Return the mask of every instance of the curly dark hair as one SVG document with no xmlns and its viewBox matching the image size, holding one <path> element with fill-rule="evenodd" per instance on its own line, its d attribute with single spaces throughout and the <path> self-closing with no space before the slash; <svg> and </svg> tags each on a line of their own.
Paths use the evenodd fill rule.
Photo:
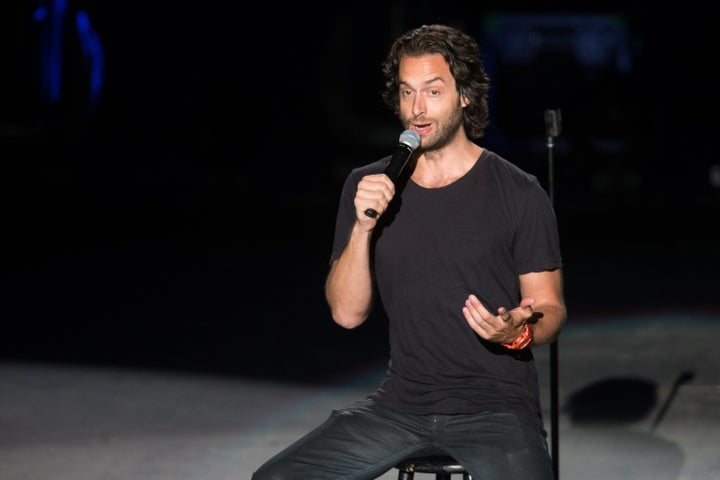
<svg viewBox="0 0 720 480">
<path fill-rule="evenodd" d="M 385 77 L 385 88 L 382 94 L 383 102 L 399 117 L 400 113 L 399 96 L 399 65 L 402 58 L 408 56 L 417 56 L 431 54 L 441 54 L 449 66 L 450 71 L 456 82 L 458 93 L 470 101 L 463 111 L 463 123 L 468 138 L 480 139 L 489 123 L 489 116 L 487 100 L 490 83 L 485 71 L 479 46 L 475 39 L 463 32 L 451 26 L 435 24 L 422 26 L 407 32 L 395 41 L 382 65 L 382 71 Z"/>
</svg>

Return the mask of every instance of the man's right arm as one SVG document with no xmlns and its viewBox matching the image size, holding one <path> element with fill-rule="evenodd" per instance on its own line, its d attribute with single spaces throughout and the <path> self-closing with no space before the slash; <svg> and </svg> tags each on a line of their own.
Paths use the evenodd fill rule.
<svg viewBox="0 0 720 480">
<path fill-rule="evenodd" d="M 345 328 L 352 329 L 362 324 L 368 317 L 372 309 L 374 284 L 370 262 L 370 253 L 373 231 L 380 217 L 370 217 L 364 213 L 371 207 L 381 216 L 396 192 L 394 184 L 385 173 L 365 175 L 358 183 L 353 202 L 355 218 L 348 242 L 338 259 L 332 262 L 325 286 L 326 299 L 330 308 L 332 317 L 336 323 Z"/>
<path fill-rule="evenodd" d="M 362 324 L 367 318 L 372 308 L 373 300 L 373 284 L 370 263 L 370 244 L 373 231 L 356 222 L 353 227 L 348 243 L 339 258 L 332 263 L 326 282 L 325 289 L 326 299 L 330 308 L 333 320 L 342 327 L 352 329 Z"/>
</svg>

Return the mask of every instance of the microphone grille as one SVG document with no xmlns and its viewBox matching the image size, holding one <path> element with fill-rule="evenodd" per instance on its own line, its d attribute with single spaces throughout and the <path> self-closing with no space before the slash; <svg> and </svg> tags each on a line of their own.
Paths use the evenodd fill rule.
<svg viewBox="0 0 720 480">
<path fill-rule="evenodd" d="M 399 142 L 404 144 L 408 146 L 411 150 L 415 150 L 420 144 L 420 137 L 418 133 L 412 130 L 406 130 L 401 133 L 399 138 Z"/>
</svg>

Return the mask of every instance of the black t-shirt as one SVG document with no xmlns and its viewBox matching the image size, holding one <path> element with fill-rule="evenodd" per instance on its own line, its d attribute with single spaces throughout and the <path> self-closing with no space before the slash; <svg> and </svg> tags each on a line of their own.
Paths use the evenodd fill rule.
<svg viewBox="0 0 720 480">
<path fill-rule="evenodd" d="M 395 410 L 418 414 L 474 413 L 484 411 L 515 411 L 539 419 L 541 414 L 536 370 L 531 349 L 516 352 L 483 340 L 471 330 L 461 311 L 469 293 L 477 294 L 491 309 L 516 307 L 520 300 L 518 274 L 560 268 L 562 264 L 555 213 L 545 191 L 534 177 L 491 151 L 484 150 L 472 169 L 455 182 L 440 188 L 424 188 L 409 180 L 402 186 L 374 232 L 372 260 L 379 298 L 389 320 L 390 360 L 387 376 L 373 396 L 377 401 Z M 340 202 L 331 261 L 338 258 L 346 246 L 355 217 L 353 201 L 359 180 L 366 174 L 382 172 L 387 159 L 382 159 L 352 171 L 346 180 Z"/>
</svg>

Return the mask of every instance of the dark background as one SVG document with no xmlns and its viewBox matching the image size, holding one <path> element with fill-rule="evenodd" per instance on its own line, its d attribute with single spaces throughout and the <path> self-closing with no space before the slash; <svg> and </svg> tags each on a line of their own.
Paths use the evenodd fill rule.
<svg viewBox="0 0 720 480">
<path fill-rule="evenodd" d="M 54 25 L 38 8 L 57 9 L 63 2 L 4 2 L 0 8 L 0 159 L 2 170 L 1 356 L 7 360 L 57 361 L 200 370 L 321 381 L 386 356 L 385 321 L 380 312 L 357 330 L 346 331 L 332 323 L 323 295 L 338 196 L 348 170 L 388 154 L 400 132 L 400 124 L 382 104 L 380 64 L 393 38 L 409 28 L 437 21 L 463 27 L 480 41 L 493 83 L 490 100 L 492 123 L 482 144 L 538 176 L 554 197 L 563 242 L 569 322 L 620 312 L 718 309 L 716 272 L 720 264 L 717 229 L 720 212 L 720 160 L 716 151 L 718 92 L 714 71 L 717 29 L 708 10 L 683 5 L 667 11 L 650 4 L 551 4 L 541 10 L 507 2 L 390 2 L 323 7 L 306 4 L 253 6 L 213 0 L 204 2 L 70 1 Z M 552 151 L 554 182 L 548 180 L 550 157 L 542 115 L 547 108 L 562 110 L 562 131 Z M 77 18 L 87 18 L 97 39 L 95 56 L 85 55 Z M 54 98 L 47 84 L 49 58 L 57 59 L 62 71 Z M 101 79 L 101 89 L 93 97 L 93 78 Z"/>
</svg>

